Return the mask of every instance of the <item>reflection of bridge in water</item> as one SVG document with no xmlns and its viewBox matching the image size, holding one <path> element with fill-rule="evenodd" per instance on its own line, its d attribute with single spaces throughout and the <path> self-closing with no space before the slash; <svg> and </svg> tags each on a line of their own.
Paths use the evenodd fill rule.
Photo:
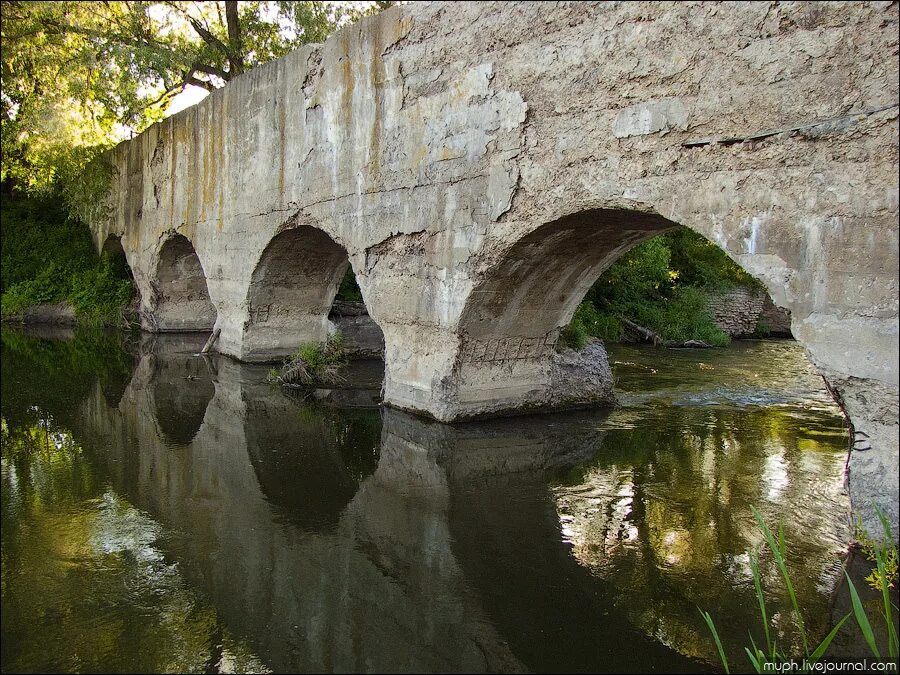
<svg viewBox="0 0 900 675">
<path fill-rule="evenodd" d="M 782 370 L 792 370 L 790 349 L 760 346 L 723 351 L 715 375 L 682 389 L 681 369 L 672 363 L 662 377 L 678 377 L 678 386 L 653 393 L 625 373 L 626 390 L 644 394 L 612 414 L 583 412 L 446 426 L 370 405 L 377 396 L 380 370 L 353 372 L 352 381 L 369 383 L 373 389 L 319 391 L 300 401 L 264 383 L 265 370 L 218 357 L 196 358 L 202 338 L 166 336 L 144 341 L 132 355 L 120 349 L 116 337 L 29 342 L 4 331 L 2 412 L 10 428 L 29 428 L 39 414 L 70 430 L 99 476 L 108 477 L 117 492 L 167 526 L 158 547 L 176 561 L 190 583 L 206 592 L 230 629 L 277 669 L 376 669 L 395 662 L 407 669 L 595 670 L 600 666 L 625 670 L 671 662 L 673 650 L 708 662 L 717 659 L 697 606 L 731 619 L 719 628 L 727 648 L 740 649 L 756 619 L 746 552 L 761 544 L 747 505 L 758 504 L 769 522 L 784 518 L 792 571 L 811 634 L 827 629 L 832 589 L 841 575 L 839 555 L 849 534 L 840 519 L 847 506 L 840 481 L 822 480 L 839 472 L 845 439 L 835 410 L 808 410 L 807 380 L 794 380 L 797 396 L 779 395 L 777 405 L 730 405 L 715 383 L 738 376 L 743 351 L 772 361 L 754 382 L 754 393 L 784 381 Z M 699 386 L 722 404 L 686 404 L 682 394 Z M 774 581 L 766 587 L 775 608 L 788 606 Z M 779 630 L 791 632 L 790 615 L 782 611 Z"/>
<path fill-rule="evenodd" d="M 148 344 L 115 407 L 99 385 L 84 403 L 73 432 L 84 447 L 106 464 L 116 490 L 180 535 L 174 553 L 186 575 L 206 591 L 230 628 L 248 639 L 275 670 L 444 671 L 594 670 L 598 663 L 624 669 L 643 659 L 694 668 L 670 650 L 632 630 L 565 545 L 547 482 L 551 473 L 591 458 L 602 442 L 602 414 L 589 413 L 486 422 L 456 427 L 427 422 L 401 412 L 305 407 L 262 380 L 264 371 L 220 358 L 205 361 L 194 356 L 199 346 L 188 337 L 169 336 Z"/>
</svg>

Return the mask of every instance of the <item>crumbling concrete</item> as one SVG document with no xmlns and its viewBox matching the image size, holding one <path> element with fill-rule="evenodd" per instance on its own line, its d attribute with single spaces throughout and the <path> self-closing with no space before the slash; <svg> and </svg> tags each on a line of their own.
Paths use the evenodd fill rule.
<svg viewBox="0 0 900 675">
<path fill-rule="evenodd" d="M 385 402 L 447 420 L 483 411 L 520 408 L 545 398 L 555 338 L 594 279 L 617 257 L 641 240 L 680 224 L 702 233 L 764 284 L 776 303 L 792 312 L 792 332 L 842 397 L 858 433 L 871 440 L 871 449 L 852 452 L 849 465 L 854 506 L 869 527 L 875 524 L 871 502 L 879 501 L 898 525 L 898 6 L 894 3 L 560 3 L 418 3 L 395 7 L 237 78 L 203 102 L 150 128 L 111 153 L 117 170 L 108 219 L 93 224 L 98 248 L 109 234 L 121 236 L 152 329 L 187 327 L 188 322 L 162 307 L 165 247 L 176 232 L 191 242 L 207 281 L 214 316 L 191 311 L 222 330 L 217 349 L 244 360 L 276 355 L 327 331 L 327 313 L 346 254 L 372 316 L 385 333 Z M 289 265 L 298 271 L 290 293 L 278 293 L 264 269 L 285 231 L 296 231 Z M 258 293 L 272 297 L 268 313 L 259 313 Z M 324 238 L 334 243 L 333 254 L 322 255 Z M 266 326 L 280 316 L 299 320 Z"/>
</svg>

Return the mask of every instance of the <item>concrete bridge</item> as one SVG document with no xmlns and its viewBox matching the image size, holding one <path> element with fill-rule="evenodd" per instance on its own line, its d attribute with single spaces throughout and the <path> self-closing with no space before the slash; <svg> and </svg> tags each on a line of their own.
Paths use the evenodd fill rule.
<svg viewBox="0 0 900 675">
<path fill-rule="evenodd" d="M 329 307 L 348 263 L 385 338 L 385 402 L 446 420 L 548 404 L 554 342 L 590 285 L 616 258 L 641 240 L 682 224 L 708 237 L 766 286 L 777 304 L 792 310 L 792 328 L 849 413 L 857 431 L 849 463 L 851 497 L 870 527 L 872 502 L 882 503 L 898 521 L 898 9 L 896 4 L 492 3 L 425 3 L 396 7 L 241 76 L 200 104 L 158 124 L 112 152 L 116 170 L 107 214 L 92 225 L 98 248 L 121 242 L 141 294 L 144 327 L 153 331 L 221 329 L 217 350 L 245 361 L 274 359 L 327 335 Z"/>
</svg>

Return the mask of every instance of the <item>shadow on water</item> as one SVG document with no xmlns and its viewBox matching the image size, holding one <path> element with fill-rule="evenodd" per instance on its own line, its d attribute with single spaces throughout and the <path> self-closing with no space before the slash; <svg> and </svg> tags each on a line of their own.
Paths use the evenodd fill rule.
<svg viewBox="0 0 900 675">
<path fill-rule="evenodd" d="M 149 541 L 202 610 L 177 628 L 216 642 L 224 629 L 233 662 L 284 670 L 421 671 L 697 671 L 716 661 L 696 606 L 738 619 L 725 631 L 730 651 L 745 642 L 753 594 L 745 552 L 758 543 L 747 508 L 754 502 L 772 517 L 785 517 L 803 579 L 798 584 L 806 604 L 824 615 L 839 570 L 837 556 L 845 534 L 836 515 L 846 507 L 839 480 L 822 480 L 840 465 L 841 430 L 827 410 L 801 415 L 801 400 L 749 410 L 719 405 L 670 406 L 668 389 L 621 410 L 534 416 L 447 426 L 375 406 L 379 385 L 371 363 L 357 377 L 370 387 L 316 392 L 300 400 L 265 382 L 266 369 L 218 357 L 194 357 L 205 336 L 163 336 L 113 347 L 100 340 L 95 361 L 85 358 L 87 336 L 59 343 L 3 333 L 4 549 L 28 552 L 32 542 L 16 533 L 38 525 L 37 507 L 8 506 L 7 485 L 30 483 L 7 450 L 7 433 L 25 433 L 50 416 L 70 434 L 71 455 L 119 500 L 151 523 Z M 26 598 L 11 595 L 5 580 L 27 556 L 4 557 L 4 668 L 42 663 L 32 644 L 6 620 L 8 606 L 18 624 L 36 631 L 42 620 Z M 185 668 L 187 661 L 160 663 L 163 638 L 154 633 L 156 651 L 135 650 L 129 662 L 100 661 L 96 667 Z M 88 643 L 119 614 L 103 614 L 104 602 L 92 597 L 94 620 L 78 626 L 71 639 Z M 58 481 L 51 496 L 85 506 L 98 496 Z M 145 599 L 141 616 L 152 623 L 165 608 Z M 94 569 L 96 553 L 85 552 L 75 568 Z"/>
</svg>

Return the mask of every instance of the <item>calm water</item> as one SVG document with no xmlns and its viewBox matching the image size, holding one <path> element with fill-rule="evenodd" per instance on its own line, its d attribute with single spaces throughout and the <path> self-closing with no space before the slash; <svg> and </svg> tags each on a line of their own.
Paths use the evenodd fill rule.
<svg viewBox="0 0 900 675">
<path fill-rule="evenodd" d="M 826 631 L 847 538 L 843 466 L 847 439 L 842 419 L 798 345 L 786 341 L 748 342 L 702 352 L 618 347 L 611 352 L 622 408 L 445 426 L 379 407 L 380 363 L 358 363 L 351 378 L 358 388 L 292 396 L 265 383 L 266 370 L 215 357 L 195 357 L 205 337 L 132 338 L 126 346 L 120 336 L 79 334 L 67 342 L 4 332 L 2 359 L 2 667 L 4 671 L 689 671 L 716 669 L 716 653 L 697 607 L 711 611 L 729 651 L 737 661 L 756 615 L 748 552 L 763 544 L 749 508 L 756 504 L 770 522 L 783 519 L 798 596 L 814 632 Z M 776 571 L 765 554 L 761 564 L 782 644 L 794 639 Z"/>
</svg>

